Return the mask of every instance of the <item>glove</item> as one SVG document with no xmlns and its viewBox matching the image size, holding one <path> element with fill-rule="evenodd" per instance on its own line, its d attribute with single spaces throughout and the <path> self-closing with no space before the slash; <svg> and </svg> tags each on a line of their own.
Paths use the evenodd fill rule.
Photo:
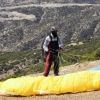
<svg viewBox="0 0 100 100">
<path fill-rule="evenodd" d="M 63 47 L 59 47 L 60 50 L 64 50 L 64 48 Z"/>
<path fill-rule="evenodd" d="M 47 56 L 49 52 L 50 51 L 45 51 L 45 55 Z"/>
</svg>

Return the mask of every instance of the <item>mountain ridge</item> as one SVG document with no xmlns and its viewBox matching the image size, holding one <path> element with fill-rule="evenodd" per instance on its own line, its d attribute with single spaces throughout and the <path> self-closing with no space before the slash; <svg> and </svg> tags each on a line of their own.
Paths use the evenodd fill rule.
<svg viewBox="0 0 100 100">
<path fill-rule="evenodd" d="M 93 38 L 100 36 L 100 28 L 99 30 L 100 22 L 100 16 L 99 9 L 100 9 L 99 5 L 90 5 L 82 6 L 74 5 L 72 6 L 53 7 L 39 7 L 41 6 L 34 7 L 36 6 L 28 7 L 23 8 L 25 7 L 19 8 L 21 7 L 10 9 L 4 8 L 0 10 L 0 51 L 23 51 L 36 49 L 40 49 L 41 47 L 41 41 L 43 41 L 45 36 L 48 34 L 50 34 L 50 27 L 54 25 L 57 25 L 59 30 L 58 29 L 58 34 L 59 34 L 63 41 L 66 45 L 72 42 L 82 41 L 86 39 Z"/>
<path fill-rule="evenodd" d="M 29 4 L 27 3 L 31 4 L 29 3 L 37 4 L 41 4 L 54 3 L 85 3 L 96 4 L 100 3 L 100 1 L 98 0 L 0 0 L 0 6 L 14 5 L 19 4 L 17 5 L 22 4 Z"/>
</svg>

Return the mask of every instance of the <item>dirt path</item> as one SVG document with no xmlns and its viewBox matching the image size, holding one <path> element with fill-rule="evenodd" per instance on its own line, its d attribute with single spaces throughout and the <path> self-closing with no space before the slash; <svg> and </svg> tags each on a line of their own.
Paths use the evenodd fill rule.
<svg viewBox="0 0 100 100">
<path fill-rule="evenodd" d="M 54 3 L 56 4 L 52 3 L 54 4 L 51 3 L 49 4 L 30 4 L 24 5 L 14 6 L 4 7 L 0 7 L 0 11 L 2 9 L 11 9 L 20 8 L 33 7 L 44 7 L 42 8 L 51 7 L 49 8 L 57 7 L 70 6 L 76 6 L 74 5 L 80 6 L 84 6 L 95 5 L 99 5 L 97 4 L 78 4 L 70 3 L 60 4 L 56 3 L 58 4 Z"/>
<path fill-rule="evenodd" d="M 55 99 L 60 100 L 100 100 L 100 91 L 92 91 L 88 92 L 76 93 L 72 94 L 74 93 L 69 93 L 57 95 L 51 95 L 37 96 L 23 97 L 8 97 L 2 96 L 1 95 L 0 100 L 57 100 Z M 82 64 L 77 64 L 69 66 L 63 67 L 60 69 L 60 74 L 64 74 L 80 71 L 87 70 L 94 67 L 100 66 L 100 60 L 96 60 L 98 61 L 89 62 L 81 63 Z M 42 75 L 42 73 L 38 73 L 39 74 L 31 75 L 29 76 L 35 76 Z M 50 75 L 53 75 L 53 73 L 51 70 Z"/>
</svg>

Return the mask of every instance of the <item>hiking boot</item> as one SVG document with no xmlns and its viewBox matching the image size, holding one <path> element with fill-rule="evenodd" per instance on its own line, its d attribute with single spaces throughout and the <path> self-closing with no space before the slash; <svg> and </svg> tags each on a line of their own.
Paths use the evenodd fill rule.
<svg viewBox="0 0 100 100">
<path fill-rule="evenodd" d="M 47 77 L 49 75 L 43 74 L 43 76 Z"/>
<path fill-rule="evenodd" d="M 58 72 L 56 75 L 55 73 L 55 76 L 59 76 Z"/>
</svg>

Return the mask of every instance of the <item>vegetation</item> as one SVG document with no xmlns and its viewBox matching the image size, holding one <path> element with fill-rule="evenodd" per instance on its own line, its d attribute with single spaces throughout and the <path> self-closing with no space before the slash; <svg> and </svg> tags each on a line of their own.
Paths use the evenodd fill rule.
<svg viewBox="0 0 100 100">
<path fill-rule="evenodd" d="M 9 9 L 9 11 L 5 8 L 6 9 L 1 9 L 1 19 L 2 17 L 4 21 L 2 22 L 0 22 L 0 41 L 2 41 L 0 45 L 0 51 L 23 51 L 35 49 L 39 49 L 41 45 L 41 41 L 43 40 L 46 35 L 46 34 L 50 34 L 50 27 L 54 25 L 57 25 L 59 29 L 58 32 L 64 43 L 76 42 L 88 39 L 92 37 L 92 38 L 100 35 L 100 27 L 99 29 L 100 23 L 100 16 L 99 12 L 100 10 L 100 6 L 93 5 L 81 6 L 73 5 L 75 6 L 71 6 L 53 7 L 34 7 L 28 5 L 27 7 L 21 7 Z M 33 15 L 36 18 L 30 19 L 26 19 L 27 14 L 29 16 Z M 4 14 L 2 14 L 3 10 L 6 14 L 9 14 L 7 18 L 12 20 L 6 20 L 6 19 Z M 25 16 L 25 19 L 21 20 L 20 17 L 23 16 L 23 19 Z M 13 20 L 16 18 L 16 15 L 17 17 L 17 20 Z M 19 13 L 21 16 L 17 15 Z M 24 16 L 23 15 L 24 13 Z"/>
<path fill-rule="evenodd" d="M 14 74 L 10 75 L 8 73 L 8 76 L 4 78 L 5 79 L 7 79 L 11 77 L 16 77 L 25 75 L 30 74 L 36 73 L 43 72 L 45 62 L 44 64 L 41 53 L 41 50 L 32 50 L 30 51 L 25 51 L 21 52 L 23 51 L 17 52 L 1 52 L 0 55 L 0 74 L 6 73 L 11 70 L 13 70 Z M 83 41 L 82 42 L 83 44 L 76 43 L 78 44 L 74 46 L 72 45 L 65 45 L 65 50 L 60 52 L 59 54 L 60 62 L 60 67 L 72 64 L 83 62 L 89 60 L 87 61 L 96 60 L 100 59 L 100 37 L 96 38 L 94 38 Z M 3 78 L 1 79 L 2 80 L 3 80 Z"/>
<path fill-rule="evenodd" d="M 33 73 L 42 72 L 43 72 L 44 66 L 45 63 L 43 62 L 40 48 L 42 41 L 46 35 L 46 34 L 50 34 L 50 27 L 54 25 L 57 25 L 59 29 L 58 31 L 61 38 L 62 38 L 63 42 L 65 45 L 65 50 L 60 52 L 59 54 L 60 62 L 60 67 L 72 64 L 83 62 L 87 60 L 96 60 L 100 59 L 100 37 L 97 36 L 100 36 L 100 7 L 95 5 L 85 6 L 78 6 L 74 6 L 50 7 L 31 7 L 33 6 L 13 8 L 8 10 L 6 9 L 1 9 L 0 12 L 2 12 L 6 13 L 6 15 L 1 13 L 0 17 L 4 19 L 4 20 L 3 22 L 0 22 L 0 42 L 1 40 L 0 47 L 0 74 L 1 80 L 6 79 L 12 77 L 16 77 Z M 9 18 L 14 19 L 18 13 L 26 15 L 34 15 L 36 19 L 31 20 L 29 19 L 31 18 L 27 19 L 20 20 L 20 16 L 17 15 L 18 20 L 5 20 L 5 18 Z M 6 16 L 8 12 L 13 15 Z M 81 45 L 79 41 L 83 42 L 82 43 Z M 74 46 L 73 43 L 77 43 Z"/>
</svg>

